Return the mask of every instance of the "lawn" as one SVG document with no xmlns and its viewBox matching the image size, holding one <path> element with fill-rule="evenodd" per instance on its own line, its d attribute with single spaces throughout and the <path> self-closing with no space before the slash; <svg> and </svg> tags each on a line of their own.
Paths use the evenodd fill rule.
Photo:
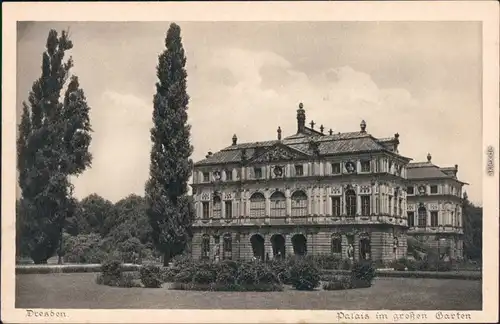
<svg viewBox="0 0 500 324">
<path fill-rule="evenodd" d="M 315 291 L 307 292 L 288 289 L 282 292 L 212 292 L 176 291 L 165 288 L 156 289 L 134 288 L 119 288 L 96 285 L 95 281 L 96 273 L 61 273 L 57 274 L 30 274 L 16 275 L 16 308 L 78 308 L 101 309 L 194 309 L 279 309 L 354 310 L 358 309 L 371 310 L 387 309 L 394 310 L 481 310 L 482 304 L 481 281 L 445 279 L 376 278 L 371 288 L 337 291 Z"/>
</svg>

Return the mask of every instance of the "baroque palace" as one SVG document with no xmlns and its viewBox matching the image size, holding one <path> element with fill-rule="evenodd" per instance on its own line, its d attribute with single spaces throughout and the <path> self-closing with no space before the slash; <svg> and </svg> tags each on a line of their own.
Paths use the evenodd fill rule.
<svg viewBox="0 0 500 324">
<path fill-rule="evenodd" d="M 257 258 L 264 259 L 280 258 L 286 255 L 329 254 L 344 258 L 388 261 L 405 256 L 407 252 L 407 234 L 439 247 L 446 247 L 450 257 L 462 256 L 462 231 L 461 194 L 463 183 L 456 178 L 458 167 L 440 168 L 431 163 L 431 155 L 422 163 L 410 163 L 411 159 L 398 153 L 399 133 L 389 138 L 378 139 L 367 133 L 365 121 L 361 122 L 359 131 L 346 133 L 325 132 L 323 125 L 314 130 L 314 121 L 307 128 L 304 108 L 301 103 L 297 112 L 297 133 L 282 139 L 281 127 L 277 128 L 277 139 L 263 142 L 239 143 L 235 134 L 231 145 L 215 153 L 209 152 L 206 158 L 194 164 L 193 181 L 192 185 L 196 211 L 193 227 L 192 255 L 196 258 L 245 259 Z"/>
</svg>

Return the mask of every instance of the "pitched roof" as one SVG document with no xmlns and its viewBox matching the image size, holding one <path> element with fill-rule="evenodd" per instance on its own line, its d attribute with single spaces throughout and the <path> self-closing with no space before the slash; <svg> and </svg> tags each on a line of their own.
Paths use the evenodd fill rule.
<svg viewBox="0 0 500 324">
<path fill-rule="evenodd" d="M 265 150 L 275 145 L 279 144 L 311 156 L 314 154 L 314 149 L 311 143 L 316 143 L 320 155 L 330 155 L 363 152 L 390 152 L 379 140 L 364 132 L 352 132 L 327 135 L 308 129 L 307 132 L 295 134 L 281 140 L 247 143 L 243 143 L 229 146 L 215 153 L 194 164 L 197 165 L 222 164 L 229 163 L 237 163 L 242 161 L 242 152 L 245 151 L 246 158 L 250 159 L 255 155 L 260 154 L 259 150 Z"/>
<path fill-rule="evenodd" d="M 425 162 L 419 162 L 409 163 L 407 167 L 407 179 L 412 180 L 435 179 L 452 179 L 460 182 L 466 185 L 466 183 L 458 180 L 455 173 L 450 173 L 451 171 L 455 172 L 458 170 L 457 167 L 449 167 L 441 168 L 433 164 L 429 161 Z"/>
</svg>

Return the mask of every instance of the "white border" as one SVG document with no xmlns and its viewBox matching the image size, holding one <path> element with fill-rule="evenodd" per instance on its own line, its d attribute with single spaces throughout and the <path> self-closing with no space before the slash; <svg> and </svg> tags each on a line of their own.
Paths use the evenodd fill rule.
<svg viewBox="0 0 500 324">
<path fill-rule="evenodd" d="M 495 176 L 489 177 L 483 172 L 483 237 L 484 247 L 483 266 L 483 311 L 463 312 L 471 315 L 471 320 L 445 320 L 436 318 L 437 311 L 427 311 L 417 312 L 427 314 L 427 320 L 407 319 L 398 322 L 448 322 L 452 323 L 469 322 L 498 322 L 498 255 L 499 165 L 498 161 L 499 147 L 498 143 L 499 125 L 499 50 L 499 7 L 496 1 L 471 1 L 449 2 L 432 1 L 428 2 L 227 2 L 211 3 L 207 2 L 171 3 L 142 2 L 112 3 L 2 3 L 3 46 L 2 67 L 2 223 L 2 268 L 1 313 L 3 322 L 58 322 L 77 323 L 82 322 L 131 323 L 190 322 L 218 323 L 225 322 L 237 323 L 276 322 L 282 323 L 297 322 L 317 323 L 324 322 L 338 322 L 335 311 L 248 310 L 243 311 L 236 310 L 61 310 L 70 316 L 65 318 L 49 317 L 27 317 L 24 309 L 14 309 L 15 287 L 14 265 L 15 247 L 15 167 L 16 47 L 16 21 L 230 21 L 482 21 L 483 27 L 483 146 L 486 157 L 486 146 L 492 146 L 495 151 Z M 384 322 L 375 320 L 375 313 L 386 313 L 391 320 L 396 313 L 414 314 L 418 311 L 354 311 L 349 313 L 368 313 L 372 320 L 343 320 L 343 322 L 364 323 Z"/>
</svg>

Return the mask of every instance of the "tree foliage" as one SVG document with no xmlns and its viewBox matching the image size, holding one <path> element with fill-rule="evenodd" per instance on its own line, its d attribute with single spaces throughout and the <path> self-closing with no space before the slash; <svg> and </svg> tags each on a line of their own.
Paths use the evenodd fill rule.
<svg viewBox="0 0 500 324">
<path fill-rule="evenodd" d="M 74 46 L 65 31 L 59 36 L 55 30 L 51 30 L 48 35 L 45 51 L 42 56 L 42 75 L 34 82 L 28 97 L 28 102 L 23 102 L 23 109 L 20 123 L 18 127 L 17 152 L 17 168 L 19 172 L 19 184 L 21 191 L 20 211 L 18 231 L 17 235 L 23 239 L 24 245 L 22 249 L 27 250 L 35 263 L 44 263 L 52 256 L 59 246 L 65 219 L 75 211 L 76 201 L 72 196 L 72 186 L 68 177 L 81 174 L 91 163 L 92 157 L 88 150 L 91 139 L 91 130 L 88 107 L 85 96 L 76 76 L 69 76 L 73 63 L 72 57 L 64 61 L 65 54 Z M 61 92 L 68 81 L 68 85 L 60 101 Z"/>
<path fill-rule="evenodd" d="M 186 81 L 187 75 L 185 67 L 186 59 L 179 28 L 177 24 L 171 24 L 166 36 L 165 42 L 166 50 L 158 56 L 156 94 L 154 95 L 153 124 L 151 131 L 152 147 L 150 157 L 150 175 L 146 185 L 146 192 L 147 212 L 153 232 L 153 240 L 158 249 L 164 253 L 164 262 L 167 263 L 171 257 L 182 252 L 189 238 L 189 231 L 191 220 L 189 201 L 186 196 L 188 188 L 187 183 L 192 171 L 192 161 L 190 157 L 193 149 L 190 143 L 190 127 L 187 123 L 187 113 L 189 97 L 186 91 Z"/>
<path fill-rule="evenodd" d="M 476 206 L 468 200 L 466 193 L 463 200 L 463 219 L 464 241 L 464 253 L 467 258 L 475 260 L 481 260 L 482 256 L 482 220 L 483 216 L 482 213 L 482 207 Z"/>
</svg>

